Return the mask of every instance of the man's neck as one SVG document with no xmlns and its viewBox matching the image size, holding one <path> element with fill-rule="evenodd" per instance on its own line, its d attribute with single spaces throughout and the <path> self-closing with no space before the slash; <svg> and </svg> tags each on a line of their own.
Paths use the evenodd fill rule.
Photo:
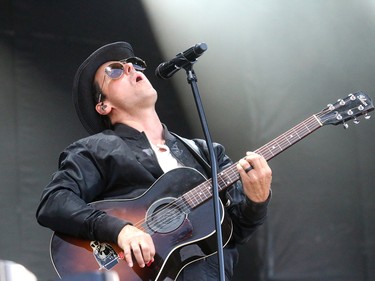
<svg viewBox="0 0 375 281">
<path fill-rule="evenodd" d="M 159 119 L 157 120 L 152 121 L 154 122 L 149 122 L 143 123 L 145 122 L 139 123 L 139 122 L 135 124 L 129 124 L 127 125 L 131 126 L 139 131 L 144 132 L 151 143 L 155 145 L 162 144 L 164 143 L 163 128 L 163 127 Z"/>
<path fill-rule="evenodd" d="M 152 113 L 148 112 L 148 114 L 143 114 L 141 118 L 127 118 L 121 122 L 119 123 L 123 123 L 141 132 L 144 132 L 151 143 L 155 145 L 164 143 L 163 128 L 162 124 L 156 112 Z"/>
</svg>

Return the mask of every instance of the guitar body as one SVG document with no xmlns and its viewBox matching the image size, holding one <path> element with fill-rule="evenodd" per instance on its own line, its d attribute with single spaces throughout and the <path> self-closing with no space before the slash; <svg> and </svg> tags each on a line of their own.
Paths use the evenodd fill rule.
<svg viewBox="0 0 375 281">
<path fill-rule="evenodd" d="M 141 268 L 135 264 L 132 269 L 120 258 L 121 250 L 117 245 L 96 241 L 82 240 L 58 233 L 54 233 L 51 240 L 51 258 L 54 266 L 60 277 L 80 273 L 99 270 L 115 270 L 119 275 L 121 281 L 156 280 L 174 280 L 185 266 L 193 262 L 213 254 L 217 251 L 217 244 L 213 205 L 213 200 L 204 202 L 195 208 L 189 209 L 175 204 L 176 199 L 197 185 L 205 181 L 205 177 L 193 168 L 178 168 L 163 175 L 142 195 L 134 199 L 105 200 L 91 203 L 95 208 L 100 209 L 111 215 L 131 221 L 135 225 L 139 222 L 143 222 L 140 227 L 152 235 L 156 250 L 154 261 L 149 267 Z M 221 204 L 221 214 L 223 246 L 227 244 L 232 234 L 232 223 L 224 214 L 224 209 Z"/>
</svg>

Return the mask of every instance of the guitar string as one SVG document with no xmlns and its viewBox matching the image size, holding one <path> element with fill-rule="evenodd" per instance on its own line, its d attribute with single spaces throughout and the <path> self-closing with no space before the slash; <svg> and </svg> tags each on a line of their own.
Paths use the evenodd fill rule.
<svg viewBox="0 0 375 281">
<path fill-rule="evenodd" d="M 185 215 L 190 211 L 189 202 L 185 203 L 183 199 L 182 195 L 159 209 L 149 216 L 138 221 L 138 222 L 133 225 L 137 227 L 142 227 L 147 231 L 149 228 L 152 232 L 155 229 L 161 228 L 166 225 L 171 221 L 181 216 L 181 212 L 175 212 L 176 208 L 181 209 Z M 291 142 L 285 137 L 299 128 L 299 131 L 303 133 L 305 129 L 304 137 L 316 129 L 320 127 L 320 125 L 311 129 L 308 127 L 314 124 L 319 123 L 315 116 L 320 117 L 330 110 L 326 109 L 316 114 L 311 116 L 275 139 L 255 151 L 256 152 L 260 152 L 266 148 L 269 150 L 269 145 L 276 143 L 280 143 L 283 147 L 287 148 L 295 143 L 295 141 Z M 209 179 L 184 194 L 190 196 L 185 200 L 189 200 L 194 207 L 206 201 L 200 198 L 202 193 L 194 192 L 199 195 L 195 195 L 193 191 L 202 190 L 202 186 L 212 195 L 211 189 L 206 186 L 209 182 L 209 187 L 213 187 Z M 239 174 L 236 167 L 236 163 L 235 163 L 219 174 L 222 175 L 224 171 L 230 179 L 230 183 L 233 183 L 234 181 L 239 179 Z M 261 155 L 267 159 L 269 159 L 275 155 L 272 151 L 263 151 L 265 152 Z M 194 200 L 198 203 L 196 205 L 192 204 Z M 297 141 L 301 139 L 297 132 L 294 132 L 299 136 Z M 225 182 L 223 178 L 221 182 Z M 149 223 L 145 224 L 146 220 Z M 167 222 L 164 220 L 168 218 Z M 281 149 L 280 153 L 284 149 Z"/>
</svg>

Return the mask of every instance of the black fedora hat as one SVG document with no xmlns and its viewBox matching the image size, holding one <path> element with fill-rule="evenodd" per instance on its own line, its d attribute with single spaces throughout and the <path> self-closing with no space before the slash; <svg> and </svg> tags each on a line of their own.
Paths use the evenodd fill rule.
<svg viewBox="0 0 375 281">
<path fill-rule="evenodd" d="M 82 124 L 89 134 L 95 134 L 109 128 L 109 126 L 103 117 L 96 112 L 95 107 L 93 83 L 96 71 L 101 65 L 109 61 L 113 61 L 125 59 L 130 57 L 134 57 L 132 46 L 126 42 L 113 42 L 115 43 L 108 44 L 101 47 L 94 52 L 81 64 L 76 73 L 73 85 L 73 102 L 78 116 Z"/>
</svg>

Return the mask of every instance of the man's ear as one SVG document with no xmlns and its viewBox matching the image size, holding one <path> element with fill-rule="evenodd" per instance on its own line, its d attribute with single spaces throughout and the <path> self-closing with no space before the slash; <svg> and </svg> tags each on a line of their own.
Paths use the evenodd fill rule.
<svg viewBox="0 0 375 281">
<path fill-rule="evenodd" d="M 110 111 L 107 105 L 102 102 L 100 103 L 98 103 L 95 108 L 98 113 L 102 115 L 107 115 Z"/>
</svg>

